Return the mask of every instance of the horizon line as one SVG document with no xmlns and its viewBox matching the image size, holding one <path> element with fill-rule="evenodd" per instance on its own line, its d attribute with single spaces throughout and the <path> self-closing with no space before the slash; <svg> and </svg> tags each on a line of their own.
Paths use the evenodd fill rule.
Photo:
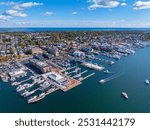
<svg viewBox="0 0 150 130">
<path fill-rule="evenodd" d="M 150 29 L 150 27 L 54 27 L 56 26 L 52 27 L 50 27 L 46 26 L 48 27 L 36 26 L 23 26 L 21 27 L 17 26 L 13 26 L 11 27 L 0 27 L 1 28 L 109 28 L 107 29 L 112 28 L 112 29 L 115 28 L 113 29 L 118 28 L 119 30 L 119 28 L 123 29 L 121 28 L 126 29 L 130 29 L 134 28 L 139 29 L 145 29 L 143 28 L 148 29 Z"/>
</svg>

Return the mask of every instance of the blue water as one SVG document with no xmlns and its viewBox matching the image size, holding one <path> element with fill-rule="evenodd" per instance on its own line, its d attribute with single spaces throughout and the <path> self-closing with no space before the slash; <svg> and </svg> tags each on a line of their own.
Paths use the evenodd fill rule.
<svg viewBox="0 0 150 130">
<path fill-rule="evenodd" d="M 89 70 L 89 74 L 95 72 L 96 74 L 92 77 L 86 80 L 84 80 L 82 84 L 65 93 L 59 90 L 49 95 L 41 101 L 34 104 L 27 104 L 26 99 L 22 98 L 9 83 L 3 83 L 0 81 L 1 86 L 0 93 L 0 112 L 58 112 L 114 112 L 150 112 L 150 85 L 145 85 L 144 82 L 145 78 L 150 80 L 150 49 L 149 47 L 141 49 L 136 52 L 136 54 L 128 56 L 123 58 L 117 62 L 112 66 L 106 66 L 110 71 L 115 72 L 123 72 L 118 77 L 107 82 L 103 84 L 99 84 L 98 80 L 109 77 L 113 74 L 108 75 L 98 71 L 93 70 Z M 125 100 L 120 94 L 124 91 L 128 92 L 129 99 Z"/>
<path fill-rule="evenodd" d="M 144 31 L 150 31 L 150 28 L 41 28 L 43 27 L 39 28 L 35 28 L 31 27 L 33 28 L 0 28 L 0 32 L 32 32 L 47 31 L 131 31 L 135 30 L 140 31 L 146 30 Z"/>
</svg>

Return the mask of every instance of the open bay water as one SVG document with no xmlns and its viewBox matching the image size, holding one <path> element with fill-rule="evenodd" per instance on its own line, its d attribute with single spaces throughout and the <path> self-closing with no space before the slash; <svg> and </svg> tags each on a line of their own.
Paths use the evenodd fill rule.
<svg viewBox="0 0 150 130">
<path fill-rule="evenodd" d="M 36 103 L 32 104 L 27 104 L 26 99 L 21 97 L 16 91 L 14 87 L 13 87 L 8 83 L 4 83 L 0 81 L 0 112 L 26 112 L 32 113 L 39 112 L 43 113 L 48 112 L 54 112 L 58 113 L 63 112 L 94 112 L 94 113 L 99 112 L 107 113 L 108 112 L 132 112 L 136 113 L 143 112 L 150 112 L 150 85 L 146 85 L 144 82 L 145 78 L 150 80 L 150 47 L 145 48 L 137 50 L 135 54 L 130 56 L 124 57 L 119 60 L 112 66 L 107 66 L 108 70 L 118 72 L 122 71 L 123 73 L 118 77 L 103 84 L 99 84 L 99 80 L 106 78 L 111 76 L 113 74 L 105 74 L 101 72 L 94 70 L 89 70 L 89 73 L 95 72 L 95 75 L 83 81 L 83 83 L 67 92 L 63 92 L 60 90 L 48 95 L 47 97 L 40 101 Z M 124 91 L 128 93 L 129 99 L 125 100 L 120 94 Z"/>
</svg>

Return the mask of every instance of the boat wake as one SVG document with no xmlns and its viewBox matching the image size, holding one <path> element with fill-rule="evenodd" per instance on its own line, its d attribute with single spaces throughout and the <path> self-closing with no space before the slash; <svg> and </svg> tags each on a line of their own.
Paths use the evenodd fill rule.
<svg viewBox="0 0 150 130">
<path fill-rule="evenodd" d="M 121 76 L 122 74 L 123 76 L 124 71 L 119 71 L 119 72 L 107 78 L 103 79 L 99 81 L 101 84 L 109 81 L 117 78 Z"/>
</svg>

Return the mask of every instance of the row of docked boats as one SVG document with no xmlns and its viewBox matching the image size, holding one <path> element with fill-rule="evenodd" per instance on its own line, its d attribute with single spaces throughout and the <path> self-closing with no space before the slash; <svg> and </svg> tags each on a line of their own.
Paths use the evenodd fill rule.
<svg viewBox="0 0 150 130">
<path fill-rule="evenodd" d="M 31 97 L 27 100 L 28 104 L 37 102 L 44 98 L 49 94 L 59 89 L 55 87 L 53 87 L 49 89 L 45 92 L 40 93 L 42 94 L 36 95 Z"/>
<path fill-rule="evenodd" d="M 33 94 L 35 91 L 31 91 L 25 90 L 21 95 L 21 96 L 26 97 L 27 97 Z"/>
<path fill-rule="evenodd" d="M 30 84 L 26 84 L 22 85 L 19 85 L 16 89 L 17 92 L 20 92 L 24 90 L 25 89 L 32 87 L 32 85 Z"/>
<path fill-rule="evenodd" d="M 31 88 L 32 86 L 36 84 L 40 84 L 44 82 L 46 80 L 39 78 L 38 79 L 34 79 L 33 83 L 31 84 L 25 83 L 27 84 L 19 85 L 16 89 L 16 91 L 19 92 L 24 90 L 25 89 Z M 15 82 L 14 81 L 14 83 L 15 83 Z"/>
</svg>

